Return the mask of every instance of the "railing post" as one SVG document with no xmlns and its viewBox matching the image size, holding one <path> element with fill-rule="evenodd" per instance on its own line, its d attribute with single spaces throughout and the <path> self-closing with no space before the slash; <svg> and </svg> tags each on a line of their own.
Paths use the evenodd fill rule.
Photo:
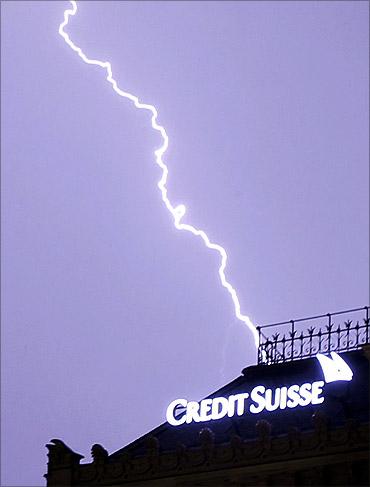
<svg viewBox="0 0 370 487">
<path fill-rule="evenodd" d="M 291 360 L 293 360 L 294 349 L 294 345 L 295 329 L 295 325 L 294 320 L 291 320 Z"/>
<path fill-rule="evenodd" d="M 262 363 L 261 356 L 261 328 L 258 326 L 256 326 L 256 330 L 257 328 L 259 338 L 258 343 L 257 357 L 257 361 L 258 365 Z"/>
<path fill-rule="evenodd" d="M 367 306 L 365 307 L 366 311 L 365 326 L 365 343 L 367 344 L 369 341 L 369 307 Z"/>
<path fill-rule="evenodd" d="M 346 342 L 347 344 L 346 349 L 349 350 L 350 346 L 350 338 L 349 340 L 350 332 L 351 320 L 348 320 L 348 322 L 345 322 L 345 325 L 347 329 L 346 336 Z"/>
<path fill-rule="evenodd" d="M 337 345 L 335 349 L 338 353 L 340 350 L 340 345 L 341 331 L 342 331 L 340 327 L 340 326 L 339 324 L 336 331 L 337 333 Z"/>
<path fill-rule="evenodd" d="M 301 343 L 300 344 L 300 359 L 302 359 L 303 355 L 303 344 L 304 336 L 302 331 L 299 338 Z"/>
<path fill-rule="evenodd" d="M 327 313 L 328 319 L 328 351 L 330 354 L 331 350 L 331 337 L 332 321 L 332 317 L 330 313 Z"/>
<path fill-rule="evenodd" d="M 316 327 L 312 327 L 308 329 L 309 343 L 309 352 L 308 356 L 311 357 L 312 357 L 312 347 L 313 335 L 315 328 Z"/>
</svg>

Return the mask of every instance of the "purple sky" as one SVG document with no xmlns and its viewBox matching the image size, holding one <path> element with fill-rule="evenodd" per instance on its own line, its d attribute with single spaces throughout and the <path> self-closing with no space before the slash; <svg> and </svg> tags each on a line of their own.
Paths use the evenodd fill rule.
<svg viewBox="0 0 370 487">
<path fill-rule="evenodd" d="M 67 2 L 2 2 L 2 399 L 2 485 L 41 485 L 46 468 L 46 441 L 59 437 L 89 460 L 90 446 L 97 441 L 112 452 L 163 421 L 166 405 L 176 397 L 199 399 L 238 375 L 243 367 L 257 360 L 251 333 L 234 316 L 230 297 L 218 282 L 218 255 L 206 249 L 198 238 L 176 230 L 156 188 L 160 174 L 152 153 L 162 140 L 151 128 L 149 115 L 116 95 L 106 81 L 103 70 L 84 64 L 57 33 Z M 243 311 L 259 324 L 366 305 L 368 301 L 368 2 L 84 2 L 66 30 L 88 56 L 111 61 L 118 85 L 157 107 L 171 142 L 165 159 L 170 169 L 169 195 L 174 204 L 185 203 L 189 210 L 184 220 L 204 229 L 214 241 L 225 246 L 229 255 L 228 278 L 237 289 Z"/>
</svg>

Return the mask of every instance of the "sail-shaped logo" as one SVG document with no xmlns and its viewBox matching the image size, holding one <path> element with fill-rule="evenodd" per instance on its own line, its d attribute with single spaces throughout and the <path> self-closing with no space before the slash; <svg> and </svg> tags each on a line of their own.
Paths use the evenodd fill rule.
<svg viewBox="0 0 370 487">
<path fill-rule="evenodd" d="M 326 384 L 327 383 L 338 381 L 348 381 L 352 380 L 353 374 L 352 370 L 342 357 L 341 357 L 335 352 L 331 352 L 331 358 L 322 354 L 318 353 L 316 356 L 322 368 Z"/>
</svg>

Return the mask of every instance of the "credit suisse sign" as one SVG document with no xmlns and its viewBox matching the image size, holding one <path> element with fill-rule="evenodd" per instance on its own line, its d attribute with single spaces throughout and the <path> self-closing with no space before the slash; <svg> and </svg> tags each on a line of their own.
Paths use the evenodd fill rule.
<svg viewBox="0 0 370 487">
<path fill-rule="evenodd" d="M 325 399 L 324 388 L 325 383 L 337 381 L 351 381 L 353 374 L 346 361 L 333 351 L 330 358 L 322 354 L 317 354 L 317 358 L 322 368 L 324 380 L 274 388 L 267 388 L 263 385 L 257 385 L 249 391 L 224 397 L 218 397 L 205 399 L 199 402 L 182 399 L 177 399 L 171 402 L 167 408 L 166 417 L 169 424 L 177 426 L 194 422 L 202 422 L 221 419 L 226 416 L 231 417 L 252 413 L 257 414 L 263 411 L 274 411 L 278 409 L 293 409 L 297 407 L 304 407 L 310 405 L 317 405 L 323 403 Z"/>
</svg>

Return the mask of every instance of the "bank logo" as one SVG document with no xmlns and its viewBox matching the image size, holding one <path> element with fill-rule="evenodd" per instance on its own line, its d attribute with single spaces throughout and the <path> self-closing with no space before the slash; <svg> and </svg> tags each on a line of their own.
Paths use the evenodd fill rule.
<svg viewBox="0 0 370 487">
<path fill-rule="evenodd" d="M 353 372 L 347 363 L 335 352 L 331 352 L 329 357 L 321 354 L 316 355 L 323 372 L 325 381 L 321 380 L 309 383 L 286 385 L 274 388 L 267 388 L 263 385 L 257 385 L 247 392 L 243 392 L 225 397 L 206 398 L 199 402 L 182 399 L 177 399 L 171 402 L 167 408 L 166 417 L 169 424 L 173 426 L 179 426 L 185 424 L 219 420 L 225 417 L 241 416 L 249 413 L 256 414 L 266 411 L 274 411 L 322 404 L 325 399 L 325 383 L 337 381 L 352 381 Z"/>
<path fill-rule="evenodd" d="M 353 374 L 352 370 L 344 360 L 335 352 L 331 352 L 331 358 L 320 353 L 316 355 L 317 358 L 322 368 L 326 384 L 327 383 L 338 381 L 348 381 L 352 380 Z"/>
</svg>

